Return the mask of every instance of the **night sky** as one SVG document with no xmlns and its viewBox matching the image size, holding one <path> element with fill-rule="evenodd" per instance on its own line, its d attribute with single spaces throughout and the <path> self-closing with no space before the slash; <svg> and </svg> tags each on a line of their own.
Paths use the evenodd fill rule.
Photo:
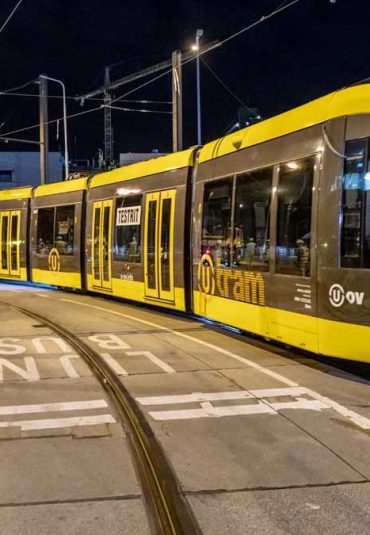
<svg viewBox="0 0 370 535">
<path fill-rule="evenodd" d="M 104 65 L 118 64 L 111 68 L 112 80 L 169 58 L 174 49 L 189 50 L 197 28 L 204 28 L 204 42 L 224 39 L 285 3 L 281 0 L 209 0 L 137 1 L 111 0 L 24 0 L 0 36 L 1 91 L 35 80 L 40 73 L 64 80 L 68 95 L 74 96 L 102 86 Z M 236 118 L 242 102 L 251 107 L 257 107 L 263 117 L 268 117 L 370 76 L 370 2 L 366 0 L 338 0 L 334 5 L 328 0 L 302 0 L 289 9 L 204 56 L 209 66 L 237 97 L 232 96 L 205 66 L 201 63 L 202 121 L 204 142 L 223 135 Z M 171 116 L 113 111 L 115 152 L 148 152 L 155 148 L 164 153 L 171 150 Z M 69 121 L 70 154 L 72 158 L 92 158 L 103 145 L 103 111 L 99 110 Z M 38 123 L 38 99 L 33 97 L 15 97 L 2 95 L 0 101 L 0 135 Z M 196 144 L 195 62 L 191 62 L 183 67 L 184 125 L 184 147 Z M 166 76 L 142 89 L 135 91 L 125 98 L 167 101 L 171 100 L 171 75 Z M 0 26 L 4 22 L 17 0 L 2 0 L 0 4 Z M 68 100 L 68 112 L 73 113 L 96 107 L 100 102 L 86 102 L 84 108 L 74 101 Z M 49 119 L 60 117 L 62 113 L 62 101 L 50 99 Z M 33 146 L 17 143 L 0 143 L 0 150 L 35 150 Z M 38 141 L 38 128 L 10 135 Z M 116 98 L 134 89 L 145 80 L 121 87 L 115 91 Z M 50 126 L 50 149 L 58 149 L 56 126 Z M 34 83 L 18 91 L 38 95 L 38 86 Z M 150 105 L 121 102 L 120 106 L 146 108 Z M 152 104 L 150 109 L 171 110 L 166 104 Z M 50 94 L 61 94 L 58 86 L 49 86 Z"/>
</svg>

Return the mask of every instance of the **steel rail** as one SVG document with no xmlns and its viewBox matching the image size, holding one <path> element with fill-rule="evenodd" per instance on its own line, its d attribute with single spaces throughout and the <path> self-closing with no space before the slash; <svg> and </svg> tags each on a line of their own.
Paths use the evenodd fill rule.
<svg viewBox="0 0 370 535">
<path fill-rule="evenodd" d="M 201 531 L 191 510 L 181 493 L 179 484 L 172 470 L 164 452 L 153 432 L 133 398 L 118 377 L 100 355 L 75 335 L 60 325 L 39 314 L 22 307 L 0 300 L 1 303 L 38 321 L 48 327 L 66 341 L 83 358 L 109 395 L 113 402 L 122 420 L 129 431 L 128 435 L 136 469 L 140 481 L 147 506 L 149 524 L 152 532 L 158 535 L 199 535 Z"/>
</svg>

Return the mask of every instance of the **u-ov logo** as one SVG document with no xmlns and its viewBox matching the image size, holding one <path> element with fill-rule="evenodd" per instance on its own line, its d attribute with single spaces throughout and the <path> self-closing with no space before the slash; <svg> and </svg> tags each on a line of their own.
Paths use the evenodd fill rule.
<svg viewBox="0 0 370 535">
<path fill-rule="evenodd" d="M 331 286 L 329 290 L 329 301 L 332 306 L 337 308 L 341 307 L 346 300 L 350 304 L 362 305 L 364 298 L 364 292 L 345 291 L 343 287 L 337 283 Z"/>
<path fill-rule="evenodd" d="M 48 261 L 48 266 L 50 271 L 57 271 L 57 273 L 60 269 L 60 258 L 58 250 L 56 248 L 52 248 L 49 254 Z"/>
</svg>

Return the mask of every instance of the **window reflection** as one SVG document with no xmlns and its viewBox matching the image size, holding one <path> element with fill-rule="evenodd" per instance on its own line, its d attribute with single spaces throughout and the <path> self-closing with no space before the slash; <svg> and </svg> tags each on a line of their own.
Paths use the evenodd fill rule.
<svg viewBox="0 0 370 535">
<path fill-rule="evenodd" d="M 116 204 L 115 226 L 114 257 L 115 260 L 123 260 L 127 262 L 137 263 L 141 263 L 141 213 L 142 195 L 134 195 L 117 199 Z"/>
<path fill-rule="evenodd" d="M 55 246 L 61 255 L 73 255 L 74 249 L 74 205 L 67 205 L 50 208 L 40 208 L 38 211 L 37 236 L 37 252 L 42 255 L 48 255 L 51 249 Z"/>
<path fill-rule="evenodd" d="M 366 268 L 370 268 L 370 168 L 368 154 L 368 139 L 350 141 L 346 143 L 346 153 L 347 157 L 344 166 L 344 172 L 342 186 L 342 218 L 341 241 L 341 264 L 343 267 Z"/>
<path fill-rule="evenodd" d="M 273 168 L 267 168 L 262 170 L 252 172 L 241 175 L 236 178 L 236 192 L 234 226 L 234 238 L 233 243 L 234 247 L 233 264 L 241 268 L 264 271 L 268 269 L 270 252 L 270 237 L 269 233 L 270 221 L 271 200 Z"/>
<path fill-rule="evenodd" d="M 312 194 L 315 158 L 313 157 L 280 165 L 278 192 L 277 237 L 276 252 L 276 272 L 307 277 L 310 275 L 310 265 L 311 261 L 310 254 L 311 228 Z"/>
<path fill-rule="evenodd" d="M 213 181 L 205 184 L 204 193 L 203 219 L 202 232 L 202 254 L 211 254 L 215 263 L 225 266 L 230 266 L 230 254 L 232 242 L 231 221 L 232 180 L 231 176 L 230 178 Z"/>
</svg>

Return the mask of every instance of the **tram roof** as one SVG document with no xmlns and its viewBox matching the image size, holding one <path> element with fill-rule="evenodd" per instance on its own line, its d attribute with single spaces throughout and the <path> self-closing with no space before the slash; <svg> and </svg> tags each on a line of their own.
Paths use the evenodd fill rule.
<svg viewBox="0 0 370 535">
<path fill-rule="evenodd" d="M 362 84 L 339 90 L 283 113 L 208 143 L 200 150 L 199 164 L 218 157 L 289 134 L 332 119 L 350 115 L 370 113 L 370 84 Z"/>
<path fill-rule="evenodd" d="M 173 171 L 194 165 L 193 164 L 195 148 L 187 149 L 187 150 L 148 160 L 136 163 L 96 175 L 90 180 L 89 188 L 94 188 L 114 183 L 126 181 L 142 177 Z"/>
<path fill-rule="evenodd" d="M 32 187 L 22 187 L 18 188 L 4 190 L 0 190 L 0 201 L 15 200 L 26 199 L 31 197 L 32 195 Z"/>
<path fill-rule="evenodd" d="M 88 177 L 74 179 L 42 185 L 35 188 L 34 193 L 34 197 L 40 197 L 58 194 L 67 193 L 78 191 L 82 191 L 87 189 Z"/>
</svg>

